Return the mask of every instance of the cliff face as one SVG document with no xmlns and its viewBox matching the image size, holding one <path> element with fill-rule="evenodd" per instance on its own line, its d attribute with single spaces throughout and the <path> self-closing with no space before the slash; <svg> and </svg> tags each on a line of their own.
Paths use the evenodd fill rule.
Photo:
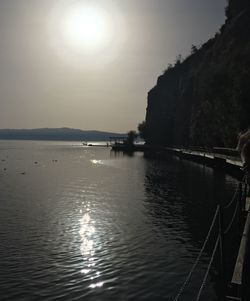
<svg viewBox="0 0 250 301">
<path fill-rule="evenodd" d="M 165 145 L 206 146 L 222 146 L 231 147 L 236 145 L 237 136 L 240 131 L 247 129 L 250 125 L 250 5 L 249 0 L 231 0 L 226 11 L 227 20 L 215 37 L 206 43 L 182 62 L 167 70 L 163 75 L 158 78 L 157 85 L 149 92 L 145 126 L 146 142 L 150 144 Z"/>
</svg>

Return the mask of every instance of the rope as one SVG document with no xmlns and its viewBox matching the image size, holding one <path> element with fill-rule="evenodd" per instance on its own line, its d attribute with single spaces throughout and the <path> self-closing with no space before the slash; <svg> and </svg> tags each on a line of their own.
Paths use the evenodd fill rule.
<svg viewBox="0 0 250 301">
<path fill-rule="evenodd" d="M 179 299 L 182 295 L 191 278 L 194 271 L 205 249 L 216 221 L 216 219 L 220 209 L 220 205 L 218 205 L 208 232 L 202 247 L 198 255 L 196 260 L 193 265 L 185 280 L 178 293 L 174 300 L 174 301 L 178 301 Z M 219 242 L 221 238 L 221 234 L 219 234 L 216 240 L 216 241 L 210 261 L 208 266 L 202 283 L 196 298 L 196 301 L 200 301 L 201 294 L 204 288 L 214 259 Z M 241 187 L 240 182 L 234 194 L 232 199 L 226 206 L 222 207 L 222 209 L 226 209 L 230 208 L 236 199 L 237 196 L 240 191 Z M 227 234 L 231 228 L 235 219 L 237 211 L 239 207 L 239 202 L 236 203 L 236 204 L 234 213 L 232 219 L 223 234 Z M 243 184 L 247 185 L 247 175 L 245 174 L 241 182 Z"/>
<path fill-rule="evenodd" d="M 202 283 L 196 298 L 195 300 L 198 301 L 200 300 L 201 294 L 205 286 L 208 275 L 211 268 L 211 266 L 213 262 L 216 252 L 220 238 L 220 235 L 218 235 L 215 245 L 210 261 L 206 271 L 206 274 L 205 275 Z"/>
<path fill-rule="evenodd" d="M 228 205 L 227 203 L 227 205 L 222 208 L 224 209 L 228 209 L 230 206 L 231 208 L 231 206 L 235 200 L 240 188 L 240 184 L 239 184 L 236 190 L 232 199 L 229 203 Z"/>
<path fill-rule="evenodd" d="M 225 231 L 224 230 L 224 234 L 227 234 L 231 228 L 233 224 L 239 205 L 239 202 L 236 203 L 236 204 L 234 213 L 232 219 L 229 224 Z"/>
<path fill-rule="evenodd" d="M 243 183 L 247 183 L 247 172 L 245 172 L 244 177 L 243 177 L 241 182 Z"/>
<path fill-rule="evenodd" d="M 247 175 L 245 174 L 244 176 L 238 185 L 236 190 L 231 201 L 225 206 L 223 206 L 223 209 L 228 209 L 232 205 L 236 198 L 236 197 L 240 190 L 240 184 L 246 184 Z"/>
<path fill-rule="evenodd" d="M 216 220 L 217 216 L 219 212 L 220 206 L 217 206 L 216 212 L 215 213 L 209 230 L 205 240 L 201 249 L 198 255 L 196 260 L 193 265 L 189 273 L 186 278 L 186 279 L 180 289 L 177 295 L 174 300 L 175 301 L 179 300 L 179 299 L 183 292 L 189 282 L 196 267 L 204 251 L 207 244 L 208 240 L 210 236 Z"/>
</svg>

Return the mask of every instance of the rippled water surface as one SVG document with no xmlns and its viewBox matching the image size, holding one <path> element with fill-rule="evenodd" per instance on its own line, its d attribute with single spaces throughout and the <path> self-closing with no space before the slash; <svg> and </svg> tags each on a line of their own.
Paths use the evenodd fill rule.
<svg viewBox="0 0 250 301">
<path fill-rule="evenodd" d="M 161 161 L 146 159 L 141 153 L 130 156 L 112 153 L 108 147 L 85 147 L 76 142 L 34 142 L 0 141 L 0 300 L 103 300 L 126 301 L 173 300 L 190 269 L 201 247 L 212 217 L 218 199 L 231 197 L 236 183 L 234 179 L 197 164 L 181 161 L 174 157 Z M 182 300 L 194 300 L 210 256 L 209 250 L 203 257 Z M 214 265 L 205 289 L 203 300 L 218 300 L 218 271 Z"/>
</svg>

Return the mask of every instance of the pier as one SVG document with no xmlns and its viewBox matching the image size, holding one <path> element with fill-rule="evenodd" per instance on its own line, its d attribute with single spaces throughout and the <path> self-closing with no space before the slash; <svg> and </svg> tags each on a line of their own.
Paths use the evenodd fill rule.
<svg viewBox="0 0 250 301">
<path fill-rule="evenodd" d="M 133 145 L 133 147 L 128 147 L 121 143 L 111 145 L 113 151 L 132 152 L 143 152 L 146 157 L 152 157 L 163 158 L 171 154 L 183 159 L 203 164 L 207 166 L 220 168 L 224 170 L 228 173 L 238 178 L 242 178 L 243 173 L 242 169 L 244 167 L 239 154 L 236 149 L 220 148 L 207 149 L 201 148 L 190 148 L 192 149 L 177 147 L 165 147 L 153 146 L 138 144 Z"/>
<path fill-rule="evenodd" d="M 239 183 L 237 188 L 231 200 L 226 205 L 218 204 L 202 247 L 191 269 L 179 290 L 174 301 L 181 300 L 185 300 L 185 292 L 187 292 L 189 284 L 190 283 L 203 254 L 207 249 L 207 248 L 212 246 L 212 253 L 204 275 L 204 277 L 198 290 L 196 293 L 196 298 L 193 300 L 204 300 L 204 289 L 212 266 L 215 262 L 217 257 L 219 261 L 219 266 L 222 290 L 221 300 L 229 300 L 250 301 L 250 293 L 247 285 L 250 269 L 246 266 L 247 258 L 247 251 L 249 247 L 250 211 L 249 212 L 250 203 L 250 199 L 247 195 L 248 191 L 248 186 L 244 178 Z M 233 228 L 238 228 L 237 237 L 233 234 L 236 242 L 240 240 L 238 255 L 236 259 L 233 274 L 229 279 L 225 273 L 227 268 L 224 261 L 225 252 L 231 252 L 226 243 L 227 237 L 232 232 Z M 229 220 L 226 221 L 225 216 L 227 216 L 230 215 Z M 230 210 L 230 214 L 227 212 Z"/>
<path fill-rule="evenodd" d="M 137 151 L 144 152 L 146 157 L 152 157 L 163 158 L 171 154 L 177 156 L 181 159 L 188 160 L 209 166 L 214 168 L 218 168 L 234 176 L 239 180 L 237 188 L 231 200 L 226 204 L 218 204 L 202 247 L 190 271 L 176 295 L 174 301 L 185 300 L 185 294 L 196 270 L 198 264 L 207 248 L 212 246 L 212 254 L 199 289 L 194 300 L 204 300 L 204 290 L 211 268 L 215 261 L 219 256 L 219 266 L 222 290 L 221 300 L 227 300 L 250 301 L 250 260 L 247 255 L 250 249 L 250 202 L 249 189 L 242 161 L 237 150 L 220 148 L 214 148 L 209 150 L 203 149 L 194 149 L 159 147 L 152 147 L 144 145 L 135 145 L 132 150 L 120 145 L 115 145 L 111 148 L 115 151 L 122 151 L 126 152 Z M 233 241 L 237 244 L 238 250 L 238 254 L 235 260 L 234 268 L 231 277 L 225 277 L 225 253 L 231 252 L 227 244 L 225 243 L 230 232 L 234 237 Z"/>
</svg>

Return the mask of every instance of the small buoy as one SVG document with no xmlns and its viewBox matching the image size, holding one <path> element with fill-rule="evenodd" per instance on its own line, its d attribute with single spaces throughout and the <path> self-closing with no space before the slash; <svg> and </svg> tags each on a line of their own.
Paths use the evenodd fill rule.
<svg viewBox="0 0 250 301">
<path fill-rule="evenodd" d="M 4 168 L 4 172 L 5 171 L 8 169 Z"/>
<path fill-rule="evenodd" d="M 20 174 L 24 175 L 27 173 L 23 172 Z"/>
<path fill-rule="evenodd" d="M 37 160 L 36 162 L 35 160 L 34 164 L 38 164 Z"/>
</svg>

